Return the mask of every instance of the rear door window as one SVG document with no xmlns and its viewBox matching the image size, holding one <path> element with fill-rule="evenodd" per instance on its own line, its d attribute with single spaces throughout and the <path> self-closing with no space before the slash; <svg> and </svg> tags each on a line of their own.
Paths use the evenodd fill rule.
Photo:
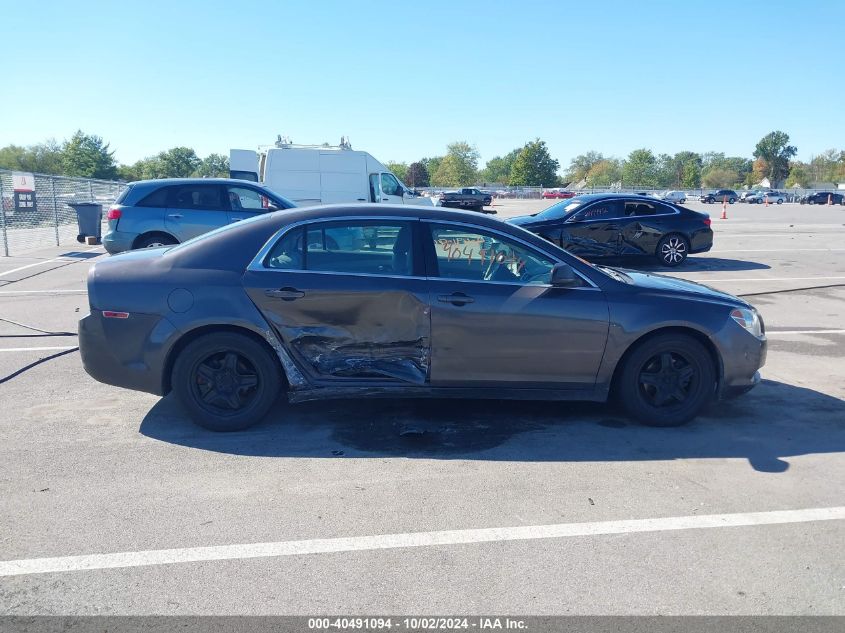
<svg viewBox="0 0 845 633">
<path fill-rule="evenodd" d="M 167 198 L 170 187 L 162 187 L 148 195 L 138 202 L 136 206 L 143 207 L 161 207 L 163 208 L 167 206 Z"/>
<path fill-rule="evenodd" d="M 229 209 L 228 201 L 223 202 L 223 187 L 216 185 L 196 184 L 198 185 L 181 185 L 168 188 L 167 207 L 189 210 L 217 210 L 224 211 Z"/>
</svg>

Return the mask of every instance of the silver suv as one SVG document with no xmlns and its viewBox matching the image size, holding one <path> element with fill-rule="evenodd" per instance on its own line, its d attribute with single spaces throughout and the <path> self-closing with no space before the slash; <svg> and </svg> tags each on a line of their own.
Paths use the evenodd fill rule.
<svg viewBox="0 0 845 633">
<path fill-rule="evenodd" d="M 112 254 L 132 249 L 156 247 L 180 243 L 219 227 L 263 213 L 295 207 L 294 203 L 253 182 L 229 179 L 163 179 L 133 182 L 122 193 L 108 211 L 108 230 L 102 241 L 106 250 Z"/>
</svg>

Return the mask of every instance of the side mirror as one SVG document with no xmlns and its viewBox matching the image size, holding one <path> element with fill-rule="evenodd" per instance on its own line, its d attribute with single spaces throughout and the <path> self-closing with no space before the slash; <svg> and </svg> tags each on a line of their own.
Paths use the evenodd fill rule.
<svg viewBox="0 0 845 633">
<path fill-rule="evenodd" d="M 267 208 L 267 212 L 273 212 L 278 211 L 281 209 L 279 207 L 273 204 L 269 204 Z"/>
<path fill-rule="evenodd" d="M 575 273 L 571 266 L 565 263 L 558 263 L 552 268 L 550 282 L 552 286 L 562 288 L 567 288 L 580 286 L 581 282 L 579 277 Z"/>
</svg>

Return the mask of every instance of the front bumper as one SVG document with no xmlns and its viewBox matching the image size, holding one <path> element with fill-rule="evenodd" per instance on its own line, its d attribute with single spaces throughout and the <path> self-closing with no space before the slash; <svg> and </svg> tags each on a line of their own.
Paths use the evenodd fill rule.
<svg viewBox="0 0 845 633">
<path fill-rule="evenodd" d="M 84 369 L 93 378 L 102 383 L 163 396 L 163 375 L 168 344 L 178 332 L 168 319 L 154 315 L 132 314 L 126 319 L 105 318 L 100 310 L 93 310 L 79 322 L 79 347 Z"/>
<path fill-rule="evenodd" d="M 759 383 L 761 379 L 759 370 L 765 365 L 767 356 L 767 341 L 765 337 L 761 338 L 754 337 L 740 328 L 729 326 L 727 334 L 721 333 L 720 344 L 723 361 L 723 374 L 720 383 L 720 397 L 727 398 L 747 392 Z"/>
<path fill-rule="evenodd" d="M 114 231 L 108 231 L 102 238 L 102 243 L 106 251 L 111 254 L 114 254 L 130 250 L 135 240 L 139 235 L 135 233 L 131 233 Z"/>
</svg>

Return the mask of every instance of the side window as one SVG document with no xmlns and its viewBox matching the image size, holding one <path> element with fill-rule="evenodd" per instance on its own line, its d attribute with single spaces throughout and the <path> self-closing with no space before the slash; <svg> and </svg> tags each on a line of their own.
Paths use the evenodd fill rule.
<svg viewBox="0 0 845 633">
<path fill-rule="evenodd" d="M 605 220 L 614 219 L 623 217 L 624 209 L 620 200 L 605 200 L 593 204 L 575 214 L 570 221 Z"/>
<path fill-rule="evenodd" d="M 402 188 L 397 179 L 391 173 L 381 173 L 381 184 L 382 192 L 387 195 L 402 195 Z"/>
<path fill-rule="evenodd" d="M 259 211 L 266 211 L 270 205 L 270 201 L 268 197 L 263 195 L 257 191 L 250 188 L 244 187 L 226 186 L 229 203 L 231 210 L 236 211 L 243 210 L 256 212 Z"/>
<path fill-rule="evenodd" d="M 167 202 L 167 207 L 190 210 L 228 210 L 229 205 L 222 202 L 223 186 L 199 184 L 197 185 L 185 185 L 170 187 Z"/>
<path fill-rule="evenodd" d="M 324 272 L 377 274 L 410 276 L 414 274 L 412 227 L 410 222 L 386 222 L 374 220 L 364 221 L 331 222 L 308 225 L 306 235 L 305 270 Z"/>
<path fill-rule="evenodd" d="M 551 271 L 556 262 L 547 256 L 517 242 L 495 233 L 452 225 L 431 225 L 431 233 L 437 265 L 437 277 L 473 281 L 491 281 L 541 285 L 550 283 Z"/>
<path fill-rule="evenodd" d="M 655 204 L 639 201 L 627 200 L 629 201 L 625 201 L 625 216 L 649 216 L 658 213 L 657 207 Z"/>
<path fill-rule="evenodd" d="M 162 187 L 148 195 L 138 202 L 136 206 L 143 207 L 167 207 L 168 192 L 172 188 L 168 187 Z"/>
<path fill-rule="evenodd" d="M 296 228 L 283 235 L 273 248 L 264 261 L 264 265 L 269 268 L 287 270 L 301 270 L 303 262 L 303 232 L 302 228 Z"/>
</svg>

